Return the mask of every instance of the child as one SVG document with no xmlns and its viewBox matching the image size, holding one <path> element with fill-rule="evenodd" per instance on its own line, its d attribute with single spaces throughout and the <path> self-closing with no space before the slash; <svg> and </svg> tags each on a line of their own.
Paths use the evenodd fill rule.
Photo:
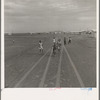
<svg viewBox="0 0 100 100">
<path fill-rule="evenodd" d="M 43 44 L 41 40 L 39 42 L 39 49 L 42 54 L 43 52 Z"/>
<path fill-rule="evenodd" d="M 56 40 L 54 36 L 53 41 L 53 43 L 56 43 Z"/>
<path fill-rule="evenodd" d="M 59 52 L 61 48 L 61 39 L 58 39 L 57 45 L 58 49 Z"/>
<path fill-rule="evenodd" d="M 56 43 L 54 43 L 53 46 L 53 53 L 55 56 L 56 52 Z"/>
<path fill-rule="evenodd" d="M 66 37 L 64 37 L 64 45 L 66 45 Z"/>
<path fill-rule="evenodd" d="M 12 41 L 14 45 L 15 41 L 15 40 L 13 39 Z"/>
<path fill-rule="evenodd" d="M 71 43 L 71 37 L 69 37 L 68 44 Z"/>
</svg>

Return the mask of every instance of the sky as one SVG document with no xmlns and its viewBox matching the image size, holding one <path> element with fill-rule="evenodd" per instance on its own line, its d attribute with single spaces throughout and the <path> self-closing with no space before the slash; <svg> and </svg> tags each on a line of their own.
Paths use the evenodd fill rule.
<svg viewBox="0 0 100 100">
<path fill-rule="evenodd" d="M 78 31 L 96 29 L 96 0 L 5 0 L 4 3 L 4 28 L 5 32 L 11 32 L 15 33 L 31 32 L 41 32 L 58 31 Z"/>
</svg>

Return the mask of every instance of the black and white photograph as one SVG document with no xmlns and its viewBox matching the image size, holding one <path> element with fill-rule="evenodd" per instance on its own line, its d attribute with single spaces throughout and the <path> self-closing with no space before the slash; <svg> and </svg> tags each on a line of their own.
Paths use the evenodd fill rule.
<svg viewBox="0 0 100 100">
<path fill-rule="evenodd" d="M 97 88 L 97 4 L 97 0 L 4 0 L 4 80 L 4 84 L 5 88 L 51 88 L 55 87 L 68 88 L 84 88 L 88 87 Z"/>
</svg>

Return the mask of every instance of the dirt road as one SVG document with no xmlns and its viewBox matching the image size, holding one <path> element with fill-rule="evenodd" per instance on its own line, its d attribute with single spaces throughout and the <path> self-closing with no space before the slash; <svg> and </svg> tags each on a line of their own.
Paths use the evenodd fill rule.
<svg viewBox="0 0 100 100">
<path fill-rule="evenodd" d="M 43 35 L 42 33 L 42 35 L 30 36 L 21 36 L 23 37 L 17 36 L 6 36 L 5 39 L 5 73 L 6 87 L 96 87 L 96 46 L 95 42 L 96 42 L 95 38 L 93 38 L 77 35 L 70 35 L 72 38 L 72 43 L 70 44 L 63 45 L 63 39 L 64 35 L 55 35 L 56 38 L 61 38 L 62 40 L 62 47 L 60 52 L 56 51 L 56 55 L 54 56 L 52 53 L 52 43 L 53 35 L 47 34 Z M 44 53 L 42 54 L 39 53 L 38 46 L 38 41 L 41 39 L 43 41 L 44 45 Z M 12 43 L 13 38 L 15 41 L 15 43 Z M 66 35 L 68 42 L 68 39 L 69 35 Z"/>
</svg>

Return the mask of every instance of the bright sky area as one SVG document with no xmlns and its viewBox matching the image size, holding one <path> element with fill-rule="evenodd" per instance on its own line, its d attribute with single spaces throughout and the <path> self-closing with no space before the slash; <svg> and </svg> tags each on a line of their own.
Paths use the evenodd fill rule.
<svg viewBox="0 0 100 100">
<path fill-rule="evenodd" d="M 5 8 L 4 11 L 5 14 L 4 23 L 5 32 L 41 32 L 58 31 L 78 31 L 96 29 L 96 0 L 5 0 L 4 7 Z"/>
</svg>

